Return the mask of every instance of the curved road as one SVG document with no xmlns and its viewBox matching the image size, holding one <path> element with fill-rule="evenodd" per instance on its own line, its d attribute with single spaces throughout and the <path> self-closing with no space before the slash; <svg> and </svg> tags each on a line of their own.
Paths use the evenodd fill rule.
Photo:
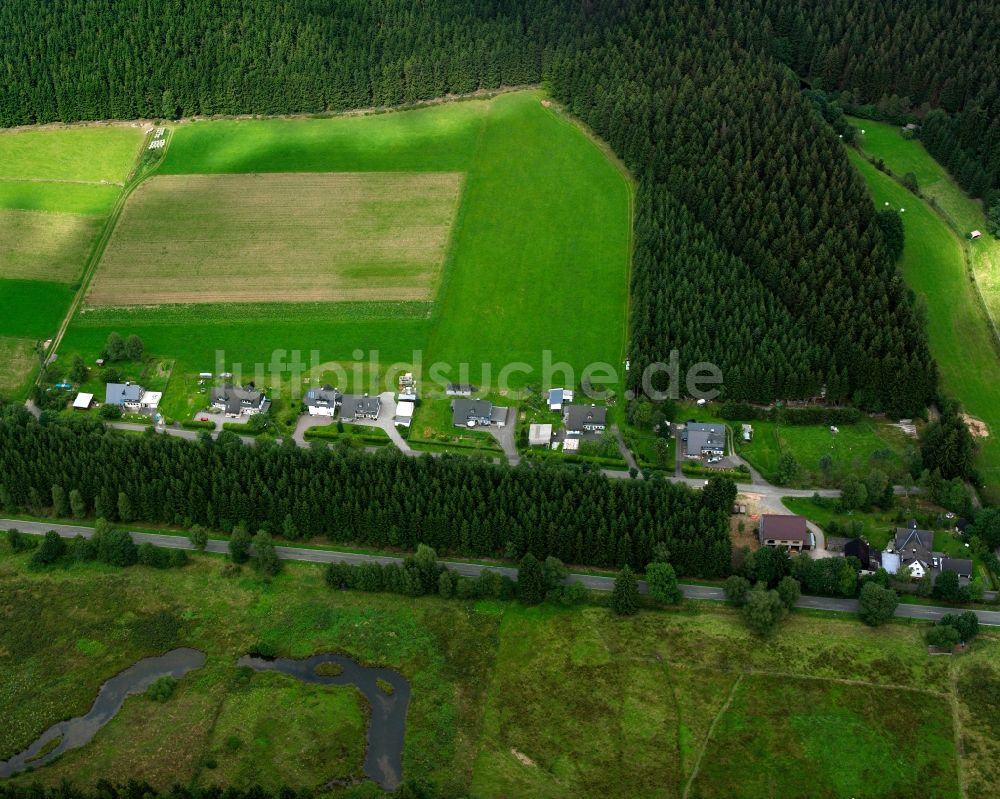
<svg viewBox="0 0 1000 799">
<path fill-rule="evenodd" d="M 331 550 L 300 547 L 276 546 L 276 552 L 281 559 L 319 563 L 342 562 L 351 564 L 374 563 L 385 565 L 403 563 L 403 557 L 372 555 Z M 0 530 L 14 529 L 39 536 L 52 529 L 65 539 L 81 535 L 88 538 L 94 534 L 94 528 L 72 525 L 52 524 L 20 520 L 0 519 Z M 858 609 L 858 600 L 810 596 L 802 596 L 796 607 L 837 612 L 856 613 Z M 493 571 L 516 580 L 517 568 L 443 560 L 440 564 L 464 576 L 475 577 L 485 571 Z M 193 546 L 187 537 L 179 535 L 130 532 L 136 544 L 151 543 L 159 547 L 192 550 Z M 954 608 L 901 604 L 896 609 L 896 617 L 933 621 L 948 613 L 956 612 Z M 576 573 L 569 576 L 566 582 L 579 583 L 593 591 L 612 591 L 614 577 Z M 690 599 L 716 601 L 725 601 L 723 589 L 716 586 L 680 585 L 684 596 Z M 1000 611 L 976 610 L 980 623 L 989 626 L 1000 626 Z M 227 541 L 213 539 L 208 542 L 207 551 L 225 555 L 228 551 Z M 647 593 L 645 581 L 639 581 L 640 593 Z"/>
</svg>

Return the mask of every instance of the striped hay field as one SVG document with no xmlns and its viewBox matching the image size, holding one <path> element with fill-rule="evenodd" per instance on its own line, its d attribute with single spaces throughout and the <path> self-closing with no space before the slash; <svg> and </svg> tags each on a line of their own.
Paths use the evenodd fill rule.
<svg viewBox="0 0 1000 799">
<path fill-rule="evenodd" d="M 104 254 L 88 296 L 89 306 L 120 306 L 188 303 L 390 301 L 432 300 L 436 292 L 464 179 L 461 173 L 278 173 L 274 174 L 160 176 L 148 180 L 131 196 Z"/>
</svg>

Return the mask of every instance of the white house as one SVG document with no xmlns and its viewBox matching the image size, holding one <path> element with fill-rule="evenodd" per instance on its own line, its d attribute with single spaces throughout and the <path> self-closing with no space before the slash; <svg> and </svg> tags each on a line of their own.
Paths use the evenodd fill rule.
<svg viewBox="0 0 1000 799">
<path fill-rule="evenodd" d="M 334 417 L 341 400 L 341 396 L 338 391 L 327 385 L 320 389 L 311 389 L 307 391 L 304 399 L 309 416 Z"/>
<path fill-rule="evenodd" d="M 139 405 L 140 409 L 147 410 L 156 410 L 162 398 L 162 392 L 144 392 L 140 400 Z"/>
</svg>

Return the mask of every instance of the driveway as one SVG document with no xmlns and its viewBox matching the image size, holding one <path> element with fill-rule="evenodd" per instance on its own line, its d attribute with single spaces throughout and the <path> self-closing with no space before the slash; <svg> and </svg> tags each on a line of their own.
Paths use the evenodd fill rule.
<svg viewBox="0 0 1000 799">
<path fill-rule="evenodd" d="M 516 446 L 516 409 L 510 406 L 507 410 L 507 416 L 503 427 L 490 425 L 487 431 L 499 442 L 509 465 L 514 466 L 520 464 L 521 458 Z"/>
</svg>

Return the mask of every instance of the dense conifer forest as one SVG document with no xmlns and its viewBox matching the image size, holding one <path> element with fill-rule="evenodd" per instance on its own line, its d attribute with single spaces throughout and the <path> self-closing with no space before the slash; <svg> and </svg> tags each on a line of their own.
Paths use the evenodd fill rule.
<svg viewBox="0 0 1000 799">
<path fill-rule="evenodd" d="M 733 482 L 720 478 L 702 492 L 659 481 L 610 480 L 601 474 L 560 467 L 510 469 L 462 457 L 408 458 L 396 452 L 375 456 L 325 448 L 303 450 L 293 446 L 244 446 L 234 435 L 224 442 L 191 442 L 163 435 L 127 436 L 104 430 L 101 424 L 39 424 L 23 408 L 9 407 L 0 420 L 0 510 L 39 513 L 56 503 L 120 523 L 144 522 L 207 526 L 228 531 L 237 525 L 252 532 L 263 528 L 292 539 L 326 535 L 332 542 L 410 549 L 424 542 L 443 554 L 519 557 L 528 551 L 541 558 L 553 555 L 568 563 L 645 568 L 657 543 L 664 543 L 679 574 L 718 577 L 730 571 L 729 516 L 735 493 Z"/>
<path fill-rule="evenodd" d="M 1000 178 L 998 6 L 983 0 L 948 5 L 928 0 L 871 4 L 848 0 L 817 4 L 796 0 L 746 0 L 732 4 L 641 0 L 612 4 L 573 1 L 449 0 L 241 0 L 224 4 L 195 0 L 64 0 L 43 4 L 14 0 L 0 6 L 1 124 L 208 114 L 312 112 L 403 103 L 478 89 L 545 81 L 555 97 L 607 139 L 639 180 L 630 357 L 641 366 L 679 349 L 682 365 L 708 359 L 723 368 L 728 398 L 759 401 L 817 396 L 825 386 L 828 397 L 898 414 L 918 413 L 936 394 L 936 374 L 912 297 L 900 279 L 862 184 L 830 131 L 801 94 L 802 79 L 817 89 L 848 92 L 847 99 L 927 114 L 926 142 L 975 194 L 987 194 Z"/>
</svg>

